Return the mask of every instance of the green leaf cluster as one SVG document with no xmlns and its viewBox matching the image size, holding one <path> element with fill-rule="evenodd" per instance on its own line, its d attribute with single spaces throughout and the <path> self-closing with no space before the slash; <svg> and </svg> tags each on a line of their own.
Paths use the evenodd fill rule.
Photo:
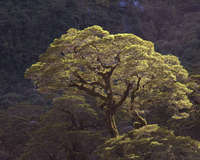
<svg viewBox="0 0 200 160">
<path fill-rule="evenodd" d="M 123 159 L 130 160 L 144 160 L 149 159 L 147 160 L 163 159 L 161 160 L 177 159 L 192 160 L 190 159 L 198 160 L 200 155 L 200 143 L 188 137 L 182 137 L 180 136 L 176 137 L 173 132 L 154 124 L 152 125 L 148 125 L 136 130 L 128 132 L 128 133 L 121 136 L 117 138 L 108 140 L 104 144 L 100 146 L 96 152 L 99 154 L 100 159 L 107 160 L 119 160 Z"/>
</svg>

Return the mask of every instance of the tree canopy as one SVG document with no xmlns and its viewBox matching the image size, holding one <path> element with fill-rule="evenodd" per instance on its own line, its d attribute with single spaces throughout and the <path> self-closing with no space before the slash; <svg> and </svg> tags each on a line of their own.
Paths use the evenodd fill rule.
<svg viewBox="0 0 200 160">
<path fill-rule="evenodd" d="M 125 107 L 127 111 L 140 107 L 147 107 L 163 105 L 163 104 L 168 107 L 179 109 L 188 108 L 192 106 L 187 96 L 187 94 L 192 91 L 186 87 L 185 83 L 188 77 L 188 73 L 180 63 L 177 57 L 170 55 L 163 55 L 155 51 L 153 43 L 149 41 L 144 40 L 137 36 L 132 34 L 111 34 L 107 31 L 103 30 L 100 26 L 92 26 L 82 30 L 70 29 L 58 39 L 56 39 L 50 45 L 46 52 L 40 56 L 39 61 L 28 68 L 25 74 L 25 77 L 33 80 L 35 85 L 40 92 L 44 93 L 62 95 L 71 88 L 75 94 L 86 94 L 94 97 L 96 100 L 99 106 L 105 113 L 107 121 L 108 127 L 113 138 L 119 134 L 116 126 L 114 117 L 119 108 Z"/>
<path fill-rule="evenodd" d="M 128 132 L 128 134 L 123 135 L 115 139 L 110 139 L 106 141 L 103 145 L 99 146 L 96 151 L 101 159 L 118 160 L 124 159 L 129 160 L 161 160 L 159 159 L 166 160 L 176 160 L 174 159 L 182 160 L 180 159 L 189 160 L 198 160 L 200 156 L 199 141 L 192 140 L 190 137 L 175 136 L 173 132 L 166 129 L 158 126 L 155 124 L 153 125 L 148 125 L 136 130 Z"/>
</svg>

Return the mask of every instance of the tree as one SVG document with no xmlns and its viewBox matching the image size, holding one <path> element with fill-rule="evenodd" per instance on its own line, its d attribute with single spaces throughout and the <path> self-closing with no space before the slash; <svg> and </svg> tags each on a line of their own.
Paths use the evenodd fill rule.
<svg viewBox="0 0 200 160">
<path fill-rule="evenodd" d="M 188 76 L 187 72 L 180 63 L 177 57 L 170 55 L 162 55 L 154 50 L 154 46 L 152 42 L 144 40 L 132 34 L 111 34 L 107 31 L 103 30 L 100 26 L 92 26 L 83 30 L 69 29 L 66 34 L 62 35 L 60 39 L 55 39 L 45 53 L 41 55 L 39 61 L 26 70 L 25 77 L 33 80 L 33 81 L 39 92 L 44 93 L 61 95 L 71 88 L 75 92 L 92 96 L 95 98 L 100 108 L 104 111 L 108 128 L 112 137 L 115 137 L 119 135 L 115 120 L 115 116 L 118 110 L 125 106 L 129 106 L 129 110 L 133 110 L 135 107 L 156 105 L 161 104 L 172 107 L 181 107 L 179 108 L 190 107 L 192 105 L 186 95 L 191 92 L 184 83 Z"/>
<path fill-rule="evenodd" d="M 105 137 L 101 135 L 104 128 L 98 125 L 98 127 L 101 127 L 100 129 L 96 127 L 97 125 L 97 120 L 94 111 L 86 105 L 83 98 L 82 100 L 80 96 L 66 96 L 65 96 L 54 99 L 54 106 L 47 112 L 41 116 L 39 126 L 40 126 L 36 131 L 32 132 L 32 135 L 25 147 L 23 154 L 22 153 L 19 160 L 29 160 L 33 159 L 42 160 L 61 160 L 67 159 L 74 160 L 78 159 L 81 160 L 90 159 L 91 155 L 97 146 L 101 144 L 105 141 Z"/>
<path fill-rule="evenodd" d="M 103 145 L 99 146 L 96 152 L 99 156 L 99 159 L 112 160 L 119 160 L 123 159 L 130 160 L 153 160 L 157 159 L 168 160 L 189 160 L 193 159 L 194 160 L 198 160 L 200 156 L 199 141 L 194 140 L 189 137 L 175 136 L 173 132 L 164 128 L 162 128 L 155 124 L 152 125 L 148 125 L 136 130 L 128 132 L 129 133 L 124 135 L 120 136 L 116 139 L 113 138 L 106 141 Z"/>
</svg>

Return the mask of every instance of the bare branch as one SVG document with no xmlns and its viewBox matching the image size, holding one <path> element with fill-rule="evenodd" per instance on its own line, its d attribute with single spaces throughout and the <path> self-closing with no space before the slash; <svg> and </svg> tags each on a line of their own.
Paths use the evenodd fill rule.
<svg viewBox="0 0 200 160">
<path fill-rule="evenodd" d="M 122 96 L 119 102 L 115 105 L 114 106 L 115 111 L 119 106 L 121 106 L 126 99 L 129 95 L 129 93 L 132 88 L 132 83 L 129 83 L 128 82 L 127 87 Z"/>
<path fill-rule="evenodd" d="M 77 72 L 73 72 L 74 76 L 76 76 L 79 80 L 79 82 L 90 86 L 93 87 L 94 85 L 99 86 L 103 88 L 105 88 L 105 86 L 99 82 L 97 81 L 92 82 L 88 82 L 85 80 L 83 80 L 85 79 L 81 77 Z"/>
<path fill-rule="evenodd" d="M 80 90 L 84 91 L 88 94 L 92 96 L 94 96 L 98 97 L 103 100 L 106 100 L 106 97 L 97 92 L 96 92 L 92 89 L 90 89 L 86 87 L 83 86 L 85 85 L 80 85 L 73 83 L 69 86 L 72 87 L 76 87 Z"/>
<path fill-rule="evenodd" d="M 146 122 L 145 118 L 142 117 L 137 110 L 134 110 L 133 112 L 135 115 L 135 117 L 139 123 L 140 122 L 143 126 L 146 125 L 147 125 L 147 120 Z"/>
<path fill-rule="evenodd" d="M 134 109 L 133 108 L 133 105 L 135 97 L 136 92 L 139 90 L 140 86 L 141 77 L 138 77 L 137 84 L 136 83 L 136 87 L 133 91 L 132 89 L 131 96 L 131 106 L 130 110 Z"/>
<path fill-rule="evenodd" d="M 106 72 L 103 76 L 103 78 L 105 82 L 105 89 L 107 94 L 108 100 L 109 98 L 111 102 L 112 101 L 113 95 L 113 93 L 111 83 L 111 77 L 114 71 L 119 64 L 120 61 L 119 56 L 118 54 L 115 58 L 116 58 L 117 62 L 118 63 L 113 66 L 111 66 L 110 71 Z"/>
</svg>

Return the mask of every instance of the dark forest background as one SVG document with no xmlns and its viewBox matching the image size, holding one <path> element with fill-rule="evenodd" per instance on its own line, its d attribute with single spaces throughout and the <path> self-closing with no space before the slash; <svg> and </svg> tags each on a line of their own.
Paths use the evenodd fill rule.
<svg viewBox="0 0 200 160">
<path fill-rule="evenodd" d="M 64 135 L 58 135 L 62 133 L 62 127 L 56 126 L 58 128 L 47 128 L 53 126 L 54 122 L 63 122 L 62 113 L 57 113 L 59 118 L 55 118 L 56 115 L 52 116 L 51 107 L 52 102 L 44 95 L 39 94 L 32 85 L 31 81 L 24 78 L 24 74 L 25 70 L 38 60 L 39 55 L 45 52 L 50 43 L 56 38 L 61 36 L 70 28 L 82 29 L 94 25 L 99 25 L 111 33 L 131 33 L 153 42 L 157 51 L 163 54 L 173 54 L 179 57 L 181 64 L 189 71 L 191 79 L 200 84 L 200 0 L 137 0 L 133 1 L 119 0 L 19 0 L 1 0 L 0 3 L 0 113 L 0 160 L 14 160 L 20 157 L 24 153 L 28 153 L 27 144 L 34 146 L 38 145 L 34 139 L 40 140 L 50 133 L 49 140 L 47 138 L 41 146 L 46 148 L 51 154 L 40 153 L 43 160 L 50 159 L 54 160 L 61 159 L 65 151 L 62 149 L 51 147 L 51 139 L 58 147 L 60 142 L 55 140 L 60 136 L 65 139 Z M 193 139 L 200 140 L 200 91 L 196 90 L 190 97 L 194 105 L 192 110 L 188 111 L 192 116 L 176 123 L 172 122 L 173 124 L 170 129 L 174 129 L 177 135 L 186 136 L 191 136 Z M 76 150 L 89 154 L 92 152 L 92 147 L 85 151 L 83 145 L 81 149 Z M 91 135 L 90 140 L 95 138 L 98 145 L 102 140 L 96 135 Z M 83 138 L 84 143 L 88 142 L 86 134 L 84 131 Z M 97 124 L 100 128 L 104 125 L 97 120 Z M 41 128 L 45 125 L 46 129 L 37 131 L 38 128 Z M 33 151 L 39 154 L 40 148 Z M 77 149 L 72 147 L 70 153 Z M 55 155 L 53 154 L 59 152 L 59 156 Z M 158 120 L 156 122 L 164 123 Z M 29 125 L 25 124 L 30 121 Z M 43 114 L 48 112 L 48 115 Z"/>
</svg>

